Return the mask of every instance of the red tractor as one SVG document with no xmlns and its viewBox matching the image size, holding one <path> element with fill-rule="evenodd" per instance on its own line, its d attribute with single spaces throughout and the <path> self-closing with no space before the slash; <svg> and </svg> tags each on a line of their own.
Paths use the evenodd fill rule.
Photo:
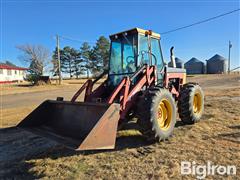
<svg viewBox="0 0 240 180">
<path fill-rule="evenodd" d="M 17 125 L 19 127 L 37 134 L 54 140 L 76 150 L 103 149 L 113 149 L 115 145 L 117 131 L 121 124 L 126 122 L 127 117 L 132 113 L 137 115 L 142 133 L 160 141 L 169 138 L 173 131 L 176 121 L 177 109 L 181 121 L 187 124 L 192 124 L 200 120 L 204 107 L 204 96 L 201 87 L 196 83 L 186 83 L 186 69 L 175 68 L 175 61 L 172 53 L 171 58 L 171 63 L 173 67 L 167 67 L 163 59 L 160 43 L 160 35 L 149 30 L 135 28 L 130 30 L 111 35 L 111 44 L 109 60 L 109 69 L 93 81 L 90 79 L 79 89 L 70 101 L 64 101 L 62 97 L 55 100 L 48 100 L 44 102 Z M 99 87 L 93 88 L 97 81 L 107 75 L 107 78 Z M 77 98 L 85 91 L 84 102 L 78 102 Z"/>
</svg>

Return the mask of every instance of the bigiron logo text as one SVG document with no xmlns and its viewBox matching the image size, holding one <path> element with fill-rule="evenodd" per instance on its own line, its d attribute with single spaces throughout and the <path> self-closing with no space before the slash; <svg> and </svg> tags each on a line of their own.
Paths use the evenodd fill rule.
<svg viewBox="0 0 240 180">
<path fill-rule="evenodd" d="M 208 176 L 220 175 L 221 176 L 235 176 L 236 174 L 237 169 L 236 166 L 232 165 L 226 165 L 228 166 L 220 165 L 214 165 L 212 162 L 208 161 L 207 164 L 198 164 L 194 161 L 192 162 L 186 161 L 182 161 L 181 164 L 181 175 L 192 175 L 196 176 L 197 179 L 203 179 L 207 177 Z"/>
</svg>

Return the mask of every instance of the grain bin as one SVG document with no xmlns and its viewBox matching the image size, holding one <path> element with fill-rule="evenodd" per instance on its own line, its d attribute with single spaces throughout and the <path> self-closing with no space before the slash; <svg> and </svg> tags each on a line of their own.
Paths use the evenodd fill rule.
<svg viewBox="0 0 240 180">
<path fill-rule="evenodd" d="M 222 74 L 227 72 L 227 60 L 223 57 L 217 54 L 215 55 L 208 60 L 207 61 L 207 73 L 210 74 Z"/>
<path fill-rule="evenodd" d="M 192 58 L 187 62 L 184 64 L 184 66 L 187 72 L 187 74 L 203 74 L 204 72 L 204 63 L 196 58 L 192 57 L 194 58 Z"/>
<path fill-rule="evenodd" d="M 183 60 L 180 59 L 176 57 L 175 60 L 177 69 L 178 68 L 179 68 L 183 69 L 184 68 L 184 64 Z M 168 67 L 172 67 L 172 65 L 171 60 L 168 64 Z"/>
</svg>

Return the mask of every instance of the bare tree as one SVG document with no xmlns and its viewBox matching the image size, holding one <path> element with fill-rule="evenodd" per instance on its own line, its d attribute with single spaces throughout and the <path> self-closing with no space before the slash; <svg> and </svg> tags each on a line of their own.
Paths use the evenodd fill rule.
<svg viewBox="0 0 240 180">
<path fill-rule="evenodd" d="M 19 45 L 15 47 L 24 53 L 19 57 L 19 59 L 29 64 L 30 74 L 42 75 L 44 71 L 44 69 L 49 63 L 49 60 L 50 54 L 49 50 L 45 47 L 41 45 L 33 45 L 27 44 L 23 45 Z"/>
</svg>

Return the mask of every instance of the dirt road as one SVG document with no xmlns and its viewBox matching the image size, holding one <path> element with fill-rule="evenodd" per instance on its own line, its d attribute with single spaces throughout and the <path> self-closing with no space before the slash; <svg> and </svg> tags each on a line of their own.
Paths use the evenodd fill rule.
<svg viewBox="0 0 240 180">
<path fill-rule="evenodd" d="M 45 100 L 50 99 L 51 99 L 55 100 L 57 96 L 62 97 L 64 97 L 64 99 L 69 100 L 70 100 L 79 87 L 77 86 L 71 86 L 71 87 L 64 89 L 55 89 L 45 90 L 40 92 L 22 93 L 15 94 L 5 95 L 2 96 L 2 107 L 3 109 L 10 108 L 16 108 L 24 106 L 28 106 L 35 105 L 39 104 Z"/>
<path fill-rule="evenodd" d="M 189 81 L 198 81 L 203 87 L 205 95 L 205 112 L 202 121 L 194 125 L 185 126 L 179 121 L 176 125 L 173 137 L 167 141 L 159 143 L 146 142 L 144 138 L 138 133 L 131 130 L 124 132 L 119 132 L 115 151 L 103 151 L 73 152 L 53 142 L 24 131 L 14 128 L 0 129 L 0 179 L 106 179 L 196 179 L 196 176 L 191 175 L 185 176 L 180 176 L 180 169 L 181 161 L 194 161 L 198 164 L 205 165 L 209 161 L 216 165 L 235 165 L 237 168 L 237 175 L 228 177 L 217 175 L 213 176 L 209 175 L 206 179 L 238 179 L 240 176 L 240 114 L 240 94 L 239 90 L 240 84 L 240 77 L 235 75 L 230 76 L 218 75 L 213 75 L 209 76 L 200 76 L 189 78 Z M 10 109 L 9 121 L 13 120 L 13 123 L 17 123 L 25 115 L 20 112 L 24 110 L 28 113 L 32 110 L 20 107 L 14 110 Z M 16 114 L 20 114 L 16 122 Z"/>
</svg>

